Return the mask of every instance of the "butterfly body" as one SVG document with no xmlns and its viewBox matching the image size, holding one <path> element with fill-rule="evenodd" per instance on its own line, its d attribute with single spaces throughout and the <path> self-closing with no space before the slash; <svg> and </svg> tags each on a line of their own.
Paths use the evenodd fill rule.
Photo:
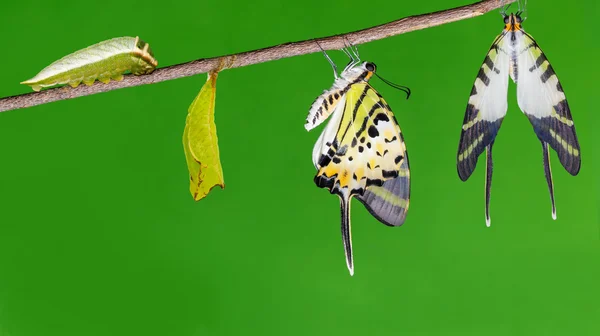
<svg viewBox="0 0 600 336">
<path fill-rule="evenodd" d="M 557 218 L 554 200 L 554 191 L 548 153 L 549 147 L 555 150 L 563 167 L 572 175 L 576 175 L 580 168 L 580 150 L 570 110 L 562 87 L 549 61 L 536 42 L 522 27 L 522 20 L 518 14 L 511 14 L 504 17 L 505 29 L 494 41 L 479 71 L 471 92 L 464 119 L 457 158 L 458 176 L 465 182 L 474 171 L 479 155 L 486 149 L 486 225 L 490 225 L 489 206 L 491 189 L 492 163 L 492 147 L 508 107 L 507 100 L 508 80 L 509 76 L 517 85 L 517 100 L 520 109 L 528 118 L 536 134 L 542 145 L 544 170 L 552 202 L 552 217 Z"/>
<path fill-rule="evenodd" d="M 353 197 L 357 197 L 377 219 L 387 225 L 396 226 L 403 224 L 408 207 L 410 187 L 410 176 L 406 147 L 398 124 L 388 104 L 383 98 L 368 82 L 375 70 L 374 64 L 367 62 L 345 69 L 335 81 L 331 89 L 326 91 L 316 99 L 311 108 L 305 127 L 309 130 L 315 127 L 330 116 L 330 120 L 315 145 L 313 151 L 313 162 L 317 170 L 314 180 L 317 186 L 328 189 L 331 193 L 339 196 L 342 216 L 342 234 L 346 255 L 347 265 L 352 275 L 353 265 L 350 225 L 350 202 Z"/>
<path fill-rule="evenodd" d="M 62 84 L 68 84 L 73 87 L 77 87 L 82 82 L 87 85 L 91 85 L 97 79 L 104 83 L 108 83 L 111 79 L 116 80 L 122 80 L 124 72 L 129 71 L 134 74 L 139 75 L 151 73 L 157 65 L 149 45 L 137 37 L 120 37 L 101 42 L 68 55 L 54 62 L 45 68 L 33 78 L 20 83 L 30 85 L 36 92 L 42 88 Z"/>
</svg>

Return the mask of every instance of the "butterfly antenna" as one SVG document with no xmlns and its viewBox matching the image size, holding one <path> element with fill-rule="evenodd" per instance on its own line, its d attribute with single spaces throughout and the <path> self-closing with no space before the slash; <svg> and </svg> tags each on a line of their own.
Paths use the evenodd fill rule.
<svg viewBox="0 0 600 336">
<path fill-rule="evenodd" d="M 385 83 L 390 86 L 394 88 L 402 91 L 406 93 L 407 95 L 406 99 L 408 99 L 410 97 L 411 93 L 411 91 L 409 87 L 399 85 L 392 82 L 380 76 L 379 74 L 375 73 L 376 76 Z"/>
<path fill-rule="evenodd" d="M 520 14 L 522 21 L 525 21 L 527 18 L 527 0 L 524 0 L 521 6 L 520 7 Z"/>
<path fill-rule="evenodd" d="M 511 6 L 513 4 L 511 3 L 507 4 L 509 5 L 503 5 L 501 9 L 500 10 L 500 14 L 501 14 L 503 18 L 507 16 L 507 12 Z M 506 1 L 504 0 L 501 2 L 503 3 Z"/>
<path fill-rule="evenodd" d="M 338 72 L 337 71 L 337 67 L 336 65 L 329 56 L 326 52 L 321 46 L 318 41 L 315 40 L 316 43 L 321 50 L 328 61 L 332 67 L 333 68 L 334 76 L 336 79 L 339 78 Z"/>
</svg>

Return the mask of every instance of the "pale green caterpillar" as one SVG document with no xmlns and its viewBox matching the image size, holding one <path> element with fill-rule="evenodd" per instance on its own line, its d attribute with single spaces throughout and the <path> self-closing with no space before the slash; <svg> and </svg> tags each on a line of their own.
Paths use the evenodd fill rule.
<svg viewBox="0 0 600 336">
<path fill-rule="evenodd" d="M 32 86 L 34 91 L 39 91 L 43 88 L 59 84 L 68 84 L 73 87 L 77 87 L 82 82 L 88 86 L 93 84 L 96 79 L 104 83 L 109 83 L 111 79 L 118 81 L 122 80 L 124 72 L 129 71 L 136 75 L 150 74 L 158 64 L 148 44 L 136 37 L 119 37 L 98 43 L 84 49 L 77 51 L 62 58 L 48 66 L 31 79 L 20 83 Z"/>
</svg>

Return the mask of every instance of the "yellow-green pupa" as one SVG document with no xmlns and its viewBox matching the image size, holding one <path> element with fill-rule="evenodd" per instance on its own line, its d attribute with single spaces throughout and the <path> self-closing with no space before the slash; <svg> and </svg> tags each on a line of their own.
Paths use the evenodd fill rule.
<svg viewBox="0 0 600 336">
<path fill-rule="evenodd" d="M 92 85 L 96 79 L 107 84 L 111 79 L 119 81 L 123 79 L 123 73 L 129 71 L 136 75 L 150 74 L 158 64 L 148 44 L 137 37 L 120 37 L 101 42 L 68 55 L 56 61 L 45 68 L 33 78 L 21 83 L 31 86 L 35 92 L 42 88 L 60 84 L 68 84 L 73 87 L 77 87 L 82 82 L 87 85 Z"/>
</svg>

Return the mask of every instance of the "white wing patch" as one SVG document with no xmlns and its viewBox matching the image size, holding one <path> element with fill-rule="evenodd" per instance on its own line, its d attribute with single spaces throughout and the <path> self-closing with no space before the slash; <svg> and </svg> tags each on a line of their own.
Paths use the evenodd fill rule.
<svg viewBox="0 0 600 336">
<path fill-rule="evenodd" d="M 518 105 L 523 112 L 528 116 L 539 139 L 549 144 L 557 153 L 562 164 L 569 173 L 576 175 L 580 168 L 580 149 L 567 100 L 557 76 L 545 55 L 534 40 L 522 30 L 515 33 L 516 39 L 515 47 L 516 55 L 512 62 L 516 62 L 514 67 L 518 69 L 518 76 L 516 76 Z"/>
<path fill-rule="evenodd" d="M 507 94 L 510 56 L 506 47 L 506 34 L 499 35 L 492 45 L 479 71 L 471 92 L 463 123 L 457 158 L 457 165 L 460 178 L 464 181 L 471 175 L 475 168 L 478 156 L 482 153 L 485 147 L 493 143 L 507 110 Z"/>
</svg>

